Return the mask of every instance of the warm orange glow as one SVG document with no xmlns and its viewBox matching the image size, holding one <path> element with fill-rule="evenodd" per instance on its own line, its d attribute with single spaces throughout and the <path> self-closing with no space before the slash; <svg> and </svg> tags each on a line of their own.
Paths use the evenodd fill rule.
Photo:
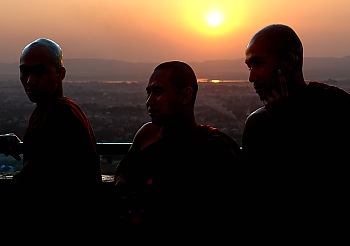
<svg viewBox="0 0 350 246">
<path fill-rule="evenodd" d="M 0 62 L 18 62 L 18 55 L 27 43 L 39 37 L 47 37 L 59 42 L 64 50 L 65 58 L 89 58 L 112 59 L 134 62 L 159 62 L 172 59 L 177 59 L 187 61 L 201 61 L 221 59 L 232 59 L 243 58 L 246 45 L 254 33 L 264 26 L 271 23 L 286 23 L 296 30 L 303 42 L 306 57 L 341 57 L 349 55 L 350 32 L 348 32 L 350 1 L 346 0 L 333 1 L 329 0 L 320 1 L 312 0 L 272 0 L 268 1 L 256 0 L 178 0 L 174 1 L 154 0 L 150 1 L 140 0 L 60 0 L 58 9 L 56 1 L 38 0 L 24 0 L 4 1 L 0 9 L 0 29 L 2 34 L 0 38 Z M 46 11 L 50 9 L 59 11 Z"/>
<path fill-rule="evenodd" d="M 217 79 L 213 79 L 209 81 L 212 83 L 220 83 L 222 81 Z"/>
</svg>

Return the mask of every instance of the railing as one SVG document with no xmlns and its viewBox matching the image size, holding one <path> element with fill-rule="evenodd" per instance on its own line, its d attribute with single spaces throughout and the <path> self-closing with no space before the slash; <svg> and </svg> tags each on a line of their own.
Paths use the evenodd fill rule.
<svg viewBox="0 0 350 246">
<path fill-rule="evenodd" d="M 113 142 L 115 143 L 97 143 L 98 153 L 101 155 L 125 155 L 129 149 L 131 145 L 131 143 L 117 143 Z"/>
<path fill-rule="evenodd" d="M 103 143 L 99 142 L 98 144 L 97 142 L 97 147 L 99 155 L 125 155 L 129 149 L 131 145 L 131 143 L 123 143 L 115 142 Z M 0 177 L 0 189 L 6 187 L 4 186 L 9 184 L 11 178 L 6 178 L 6 176 L 2 176 L 4 177 Z M 107 185 L 111 179 L 110 175 L 104 175 L 103 178 L 104 183 Z M 23 153 L 23 142 L 19 142 L 19 149 L 20 153 Z"/>
<path fill-rule="evenodd" d="M 101 142 L 97 143 L 98 153 L 101 155 L 125 155 L 130 147 L 131 145 L 131 143 L 122 143 L 116 142 L 110 143 L 99 143 Z M 19 146 L 20 153 L 23 153 L 23 142 L 21 142 L 20 141 Z"/>
</svg>

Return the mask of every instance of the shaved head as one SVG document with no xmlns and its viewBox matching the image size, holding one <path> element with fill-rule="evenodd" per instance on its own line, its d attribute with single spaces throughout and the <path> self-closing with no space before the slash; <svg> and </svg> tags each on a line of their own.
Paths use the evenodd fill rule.
<svg viewBox="0 0 350 246">
<path fill-rule="evenodd" d="M 255 42 L 259 42 L 264 43 L 265 49 L 269 52 L 279 57 L 283 57 L 289 54 L 293 54 L 296 59 L 298 68 L 301 69 L 303 64 L 303 48 L 302 43 L 298 36 L 292 28 L 286 25 L 280 24 L 272 24 L 263 28 L 256 32 L 249 42 L 248 46 Z"/>
</svg>

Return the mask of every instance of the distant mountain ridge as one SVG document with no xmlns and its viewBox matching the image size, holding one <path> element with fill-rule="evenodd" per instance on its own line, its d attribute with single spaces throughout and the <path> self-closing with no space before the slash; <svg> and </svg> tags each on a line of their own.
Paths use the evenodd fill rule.
<svg viewBox="0 0 350 246">
<path fill-rule="evenodd" d="M 145 63 L 129 62 L 117 60 L 95 59 L 65 59 L 65 66 L 67 70 L 66 80 L 72 81 L 91 80 L 125 80 L 146 81 L 149 77 L 155 67 L 159 63 Z M 325 57 L 304 57 L 304 74 L 306 80 L 320 80 L 322 81 L 330 79 L 342 80 L 343 79 L 350 79 L 350 56 L 346 56 L 341 58 Z M 248 71 L 243 58 L 230 60 L 211 60 L 200 62 L 188 62 L 194 69 L 199 79 L 207 78 L 208 79 L 229 79 L 248 80 Z M 14 80 L 18 81 L 18 63 L 0 63 L 0 80 Z"/>
</svg>

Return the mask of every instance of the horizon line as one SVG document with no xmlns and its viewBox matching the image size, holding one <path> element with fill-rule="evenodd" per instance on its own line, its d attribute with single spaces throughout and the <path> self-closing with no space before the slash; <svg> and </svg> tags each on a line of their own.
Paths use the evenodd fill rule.
<svg viewBox="0 0 350 246">
<path fill-rule="evenodd" d="M 116 61 L 128 63 L 160 63 L 166 60 L 158 61 L 131 61 L 118 59 L 108 58 L 65 58 L 63 59 L 64 61 L 69 60 L 95 60 L 112 61 Z M 243 57 L 239 58 L 224 58 L 210 59 L 198 61 L 194 61 L 194 60 L 186 62 L 189 63 L 199 62 L 218 61 L 227 60 L 225 61 L 236 60 L 240 60 L 245 58 Z M 338 59 L 342 59 L 350 57 L 350 55 L 347 55 L 339 57 L 335 56 L 305 56 L 303 57 L 304 59 L 309 58 L 319 58 Z M 0 63 L 7 64 L 11 64 L 18 63 L 18 61 L 10 62 L 6 62 L 0 61 Z M 179 59 L 168 59 L 171 60 L 181 60 Z"/>
</svg>

